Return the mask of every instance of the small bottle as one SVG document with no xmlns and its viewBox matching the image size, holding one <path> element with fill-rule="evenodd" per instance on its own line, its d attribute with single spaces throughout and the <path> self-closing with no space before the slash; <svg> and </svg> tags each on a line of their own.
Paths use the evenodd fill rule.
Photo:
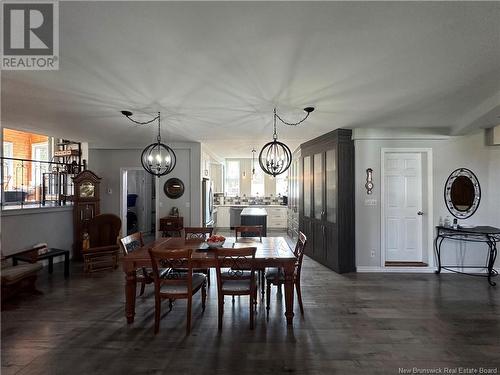
<svg viewBox="0 0 500 375">
<path fill-rule="evenodd" d="M 444 221 L 444 225 L 445 227 L 449 227 L 451 226 L 451 222 L 449 216 L 446 216 L 445 220 Z"/>
<path fill-rule="evenodd" d="M 455 218 L 453 220 L 453 229 L 456 229 L 454 230 L 458 229 L 458 220 L 459 219 Z"/>
<path fill-rule="evenodd" d="M 444 224 L 442 216 L 441 217 L 440 215 L 439 220 L 438 226 L 443 227 Z"/>
</svg>

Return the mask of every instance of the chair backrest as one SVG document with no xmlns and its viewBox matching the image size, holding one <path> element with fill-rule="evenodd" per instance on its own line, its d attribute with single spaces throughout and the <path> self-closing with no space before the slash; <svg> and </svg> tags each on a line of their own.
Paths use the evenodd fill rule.
<svg viewBox="0 0 500 375">
<path fill-rule="evenodd" d="M 196 239 L 205 240 L 212 235 L 213 231 L 213 228 L 209 227 L 186 227 L 184 228 L 185 234 L 185 239 Z"/>
<path fill-rule="evenodd" d="M 296 258 L 294 276 L 299 279 L 300 279 L 301 268 L 304 254 L 305 247 L 307 242 L 307 237 L 301 232 L 299 232 L 299 236 L 294 250 L 294 254 L 297 259 Z"/>
<path fill-rule="evenodd" d="M 262 242 L 262 235 L 263 229 L 262 225 L 256 225 L 254 226 L 239 226 L 235 227 L 235 240 L 238 241 L 238 233 L 243 234 L 243 233 L 247 234 L 251 234 L 254 237 L 260 237 L 260 241 Z"/>
<path fill-rule="evenodd" d="M 126 255 L 131 252 L 135 250 L 144 246 L 143 238 L 142 236 L 142 232 L 136 232 L 120 239 L 120 244 L 122 248 L 124 255 Z"/>
<path fill-rule="evenodd" d="M 121 225 L 121 219 L 117 216 L 113 214 L 100 214 L 91 219 L 88 224 L 88 230 L 90 245 L 90 247 L 108 246 L 113 245 L 117 245 L 118 237 L 120 233 Z"/>
<path fill-rule="evenodd" d="M 155 285 L 155 293 L 159 292 L 160 284 L 187 284 L 188 290 L 188 294 L 192 289 L 192 249 L 156 249 L 150 248 L 148 250 L 151 260 Z M 160 269 L 168 269 L 169 271 L 166 277 L 160 277 Z M 175 270 L 181 269 L 184 271 L 182 272 L 175 273 Z"/>
<path fill-rule="evenodd" d="M 256 247 L 247 247 L 243 248 L 228 248 L 216 249 L 215 255 L 216 259 L 216 271 L 219 291 L 222 286 L 222 283 L 227 280 L 240 280 L 249 279 L 254 280 L 255 270 L 254 261 L 255 259 Z M 227 268 L 227 272 L 222 272 L 222 268 Z"/>
</svg>

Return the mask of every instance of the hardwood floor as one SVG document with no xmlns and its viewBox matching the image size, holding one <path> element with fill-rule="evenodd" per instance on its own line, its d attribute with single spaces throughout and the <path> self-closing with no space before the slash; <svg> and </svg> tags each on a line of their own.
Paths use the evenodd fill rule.
<svg viewBox="0 0 500 375">
<path fill-rule="evenodd" d="M 160 334 L 153 336 L 154 304 L 151 285 L 146 290 L 145 296 L 137 298 L 137 315 L 133 325 L 127 326 L 124 313 L 124 275 L 121 270 L 84 275 L 81 264 L 73 264 L 70 278 L 64 281 L 62 264 L 55 264 L 53 276 L 41 271 L 37 285 L 44 295 L 26 296 L 4 304 L 1 329 L 2 375 L 17 374 L 266 374 L 287 373 L 310 374 L 398 374 L 400 368 L 471 367 L 500 368 L 500 287 L 489 287 L 484 279 L 450 274 L 336 274 L 306 257 L 303 267 L 303 294 L 305 318 L 301 319 L 297 303 L 295 309 L 294 329 L 287 329 L 284 315 L 284 300 L 272 289 L 270 317 L 266 320 L 265 305 L 259 300 L 255 331 L 250 331 L 248 325 L 248 298 L 237 298 L 234 304 L 227 298 L 222 332 L 217 331 L 217 305 L 215 284 L 209 288 L 206 312 L 202 313 L 200 295 L 193 299 L 192 335 L 185 337 L 186 301 L 178 301 L 170 313 L 165 302 Z"/>
</svg>

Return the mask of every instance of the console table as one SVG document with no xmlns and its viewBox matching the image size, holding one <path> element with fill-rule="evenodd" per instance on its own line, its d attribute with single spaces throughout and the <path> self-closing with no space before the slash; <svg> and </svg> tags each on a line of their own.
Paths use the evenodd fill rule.
<svg viewBox="0 0 500 375">
<path fill-rule="evenodd" d="M 492 281 L 492 277 L 498 276 L 498 272 L 493 268 L 497 254 L 497 243 L 500 242 L 500 229 L 489 226 L 479 226 L 467 228 L 458 227 L 457 230 L 451 227 L 437 226 L 437 235 L 434 244 L 438 262 L 438 268 L 435 273 L 440 273 L 441 269 L 446 269 L 453 272 L 476 276 L 487 277 L 490 285 L 495 287 L 496 283 Z M 451 267 L 458 268 L 478 268 L 478 266 L 441 265 L 441 245 L 445 239 L 459 241 L 485 243 L 488 245 L 489 251 L 487 262 L 485 267 L 488 271 L 486 275 L 480 274 L 472 274 L 451 269 Z"/>
</svg>

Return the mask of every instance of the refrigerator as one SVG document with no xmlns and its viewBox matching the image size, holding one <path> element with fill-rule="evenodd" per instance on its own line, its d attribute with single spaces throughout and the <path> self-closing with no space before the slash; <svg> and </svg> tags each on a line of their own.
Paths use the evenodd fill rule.
<svg viewBox="0 0 500 375">
<path fill-rule="evenodd" d="M 213 214 L 213 196 L 211 182 L 208 178 L 203 178 L 202 183 L 202 223 L 204 227 L 211 227 L 214 225 Z"/>
</svg>

